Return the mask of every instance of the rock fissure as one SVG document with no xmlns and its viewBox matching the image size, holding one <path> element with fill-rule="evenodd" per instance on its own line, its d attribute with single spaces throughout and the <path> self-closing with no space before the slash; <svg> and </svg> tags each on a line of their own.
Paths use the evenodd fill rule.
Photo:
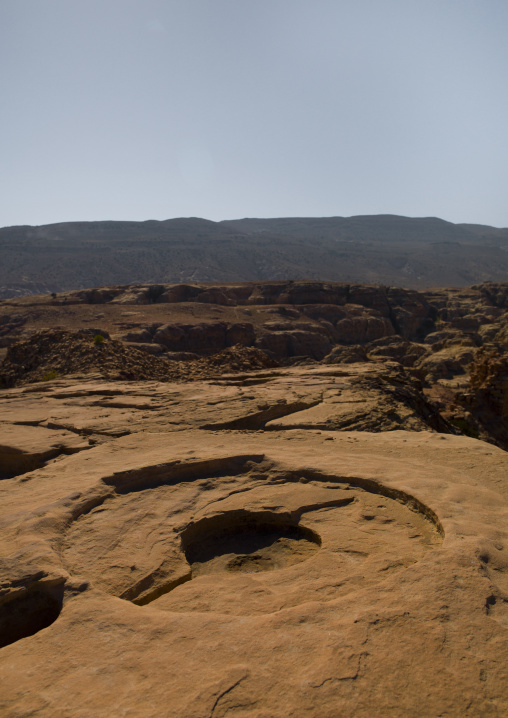
<svg viewBox="0 0 508 718">
<path fill-rule="evenodd" d="M 249 430 L 254 431 L 266 428 L 266 424 L 270 421 L 291 415 L 311 408 L 320 404 L 322 400 L 316 400 L 312 402 L 297 402 L 289 404 L 276 404 L 269 407 L 268 409 L 226 422 L 205 424 L 198 428 L 209 430 L 218 429 L 233 430 Z"/>
</svg>

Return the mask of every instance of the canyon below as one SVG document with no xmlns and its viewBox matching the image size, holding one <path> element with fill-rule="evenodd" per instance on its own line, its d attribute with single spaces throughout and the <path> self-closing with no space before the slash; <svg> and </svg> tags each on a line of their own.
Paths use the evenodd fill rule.
<svg viewBox="0 0 508 718">
<path fill-rule="evenodd" d="M 0 301 L 0 713 L 8 718 L 109 716 L 195 718 L 465 717 L 503 718 L 508 710 L 508 283 L 495 282 L 427 289 L 363 283 L 280 279 L 267 281 L 140 282 L 12 296 Z"/>
</svg>

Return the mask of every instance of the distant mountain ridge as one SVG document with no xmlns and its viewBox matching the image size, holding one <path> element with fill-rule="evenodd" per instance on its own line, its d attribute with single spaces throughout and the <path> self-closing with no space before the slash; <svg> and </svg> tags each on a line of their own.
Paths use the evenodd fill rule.
<svg viewBox="0 0 508 718">
<path fill-rule="evenodd" d="M 394 215 L 368 215 L 355 217 L 246 219 L 217 222 L 198 218 L 183 218 L 139 222 L 119 221 L 71 222 L 37 226 L 14 226 L 0 229 L 0 298 L 109 285 L 152 282 L 213 282 L 305 279 L 383 284 L 419 289 L 440 286 L 468 286 L 482 281 L 508 281 L 508 229 L 472 224 L 456 224 L 437 218 L 411 218 Z"/>
</svg>

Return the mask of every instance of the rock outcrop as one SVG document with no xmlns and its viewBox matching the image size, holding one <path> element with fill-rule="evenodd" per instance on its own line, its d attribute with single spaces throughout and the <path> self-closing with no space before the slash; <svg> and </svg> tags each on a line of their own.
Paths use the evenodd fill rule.
<svg viewBox="0 0 508 718">
<path fill-rule="evenodd" d="M 94 335 L 87 332 L 70 332 L 63 330 L 46 330 L 34 334 L 29 338 L 10 347 L 0 370 L 0 379 L 6 387 L 35 382 L 52 380 L 65 375 L 98 372 L 105 378 L 140 380 L 157 380 L 164 381 L 220 375 L 226 371 L 235 371 L 278 366 L 276 362 L 259 349 L 240 345 L 215 353 L 214 357 L 200 358 L 183 364 L 179 361 L 163 359 L 119 341 L 106 341 L 102 335 Z"/>
<path fill-rule="evenodd" d="M 458 414 L 454 423 L 459 426 L 462 421 L 464 431 L 494 443 L 508 450 L 508 355 L 502 352 L 498 346 L 485 346 L 477 352 L 475 359 L 470 368 L 470 377 L 466 390 L 458 395 L 457 399 L 465 410 L 462 414 Z"/>
<path fill-rule="evenodd" d="M 508 318 L 506 285 L 490 283 L 464 289 L 445 289 L 420 292 L 398 288 L 310 281 L 218 284 L 163 284 L 108 287 L 6 301 L 0 313 L 0 359 L 8 357 L 0 371 L 5 386 L 76 372 L 100 371 L 106 378 L 167 380 L 214 376 L 233 368 L 256 368 L 272 362 L 288 365 L 309 362 L 339 363 L 396 361 L 423 383 L 427 397 L 437 401 L 442 415 L 463 431 L 505 447 L 504 430 L 496 431 L 494 422 L 480 417 L 483 398 L 474 399 L 476 388 L 469 385 L 469 374 L 481 349 L 493 345 L 502 357 L 508 350 Z M 85 333 L 81 338 L 60 342 L 53 337 L 43 350 L 36 335 L 50 326 L 57 332 Z M 91 343 L 96 333 L 110 339 L 105 346 L 95 348 Z M 187 368 L 181 362 L 191 362 Z"/>
<path fill-rule="evenodd" d="M 6 348 L 36 330 L 50 325 L 65 329 L 86 328 L 86 322 L 95 322 L 102 332 L 130 344 L 138 344 L 146 351 L 153 354 L 184 353 L 206 356 L 235 345 L 258 346 L 279 361 L 304 356 L 320 361 L 336 347 L 367 344 L 397 336 L 411 344 L 411 350 L 403 363 L 412 363 L 409 354 L 415 354 L 415 344 L 427 345 L 427 355 L 456 346 L 471 346 L 471 352 L 461 352 L 456 358 L 450 357 L 447 364 L 438 357 L 429 363 L 429 373 L 435 376 L 452 376 L 473 360 L 476 347 L 506 335 L 507 315 L 503 303 L 503 285 L 482 285 L 468 289 L 420 292 L 389 287 L 297 281 L 210 285 L 153 285 L 114 287 L 63 293 L 44 297 L 31 297 L 4 302 L 4 312 L 0 317 L 0 344 Z"/>
</svg>

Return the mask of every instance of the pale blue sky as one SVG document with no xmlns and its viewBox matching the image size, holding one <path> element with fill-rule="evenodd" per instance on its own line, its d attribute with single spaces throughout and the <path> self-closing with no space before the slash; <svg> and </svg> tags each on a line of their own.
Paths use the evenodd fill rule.
<svg viewBox="0 0 508 718">
<path fill-rule="evenodd" d="M 197 216 L 215 220 L 245 217 L 320 216 L 391 213 L 413 216 L 438 216 L 454 222 L 476 222 L 508 227 L 508 1 L 499 0 L 0 0 L 0 95 L 1 99 L 0 226 L 78 220 L 137 220 Z"/>
</svg>

